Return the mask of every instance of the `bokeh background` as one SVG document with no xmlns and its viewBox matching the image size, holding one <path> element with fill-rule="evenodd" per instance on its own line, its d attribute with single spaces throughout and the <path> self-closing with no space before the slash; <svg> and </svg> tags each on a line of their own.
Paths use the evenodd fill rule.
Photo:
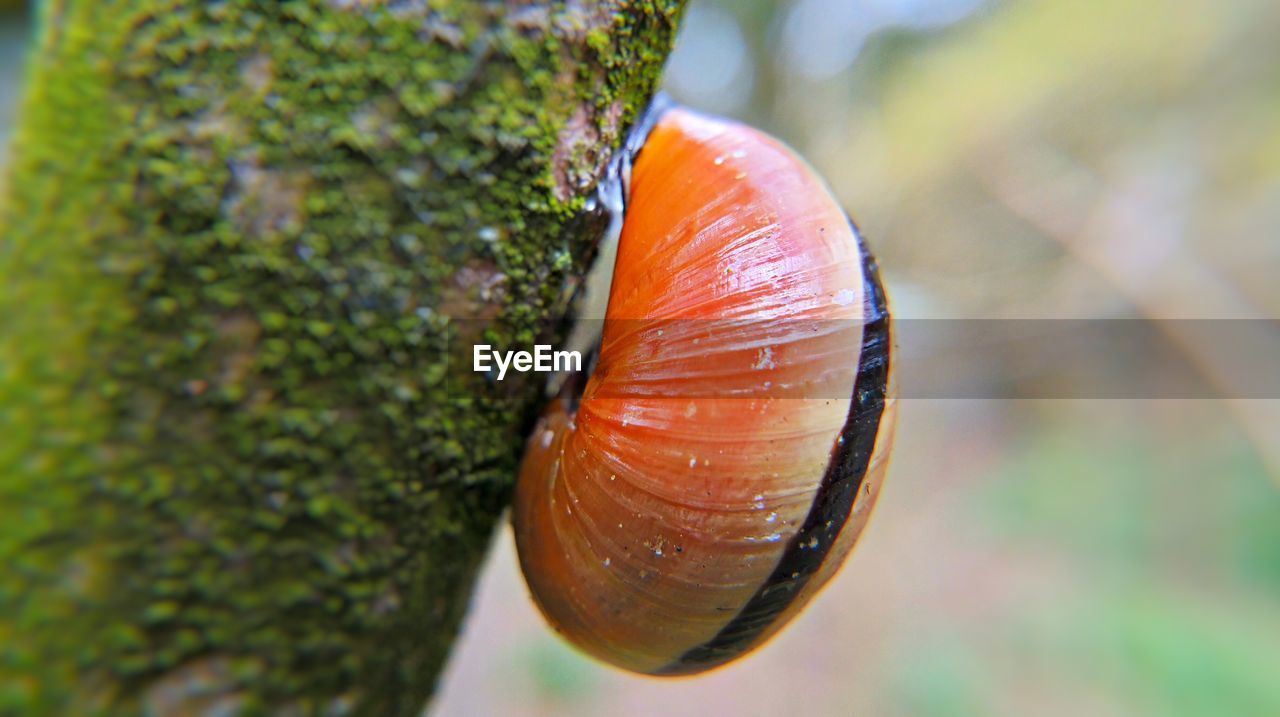
<svg viewBox="0 0 1280 717">
<path fill-rule="evenodd" d="M 908 399 L 901 404 L 898 450 L 877 514 L 844 571 L 789 629 L 752 657 L 704 677 L 663 681 L 624 675 L 576 654 L 550 633 L 527 597 L 507 530 L 498 535 L 473 610 L 431 712 L 440 715 L 1145 715 L 1280 715 L 1280 401 L 1249 397 L 1247 387 L 1222 400 Z M 898 316 L 940 318 L 1123 318 L 1276 319 L 1280 310 L 1280 3 L 1271 0 L 694 0 L 666 81 L 670 92 L 688 105 L 748 121 L 787 140 L 815 165 L 858 219 L 880 258 Z M 25 13 L 0 1 L 0 135 L 11 124 L 27 39 Z M 1212 351 L 1183 342 L 1194 363 L 1213 373 Z"/>
</svg>

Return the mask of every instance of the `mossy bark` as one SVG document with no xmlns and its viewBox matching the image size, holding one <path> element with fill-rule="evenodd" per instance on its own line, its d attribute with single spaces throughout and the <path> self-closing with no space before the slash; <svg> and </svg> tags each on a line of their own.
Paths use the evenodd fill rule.
<svg viewBox="0 0 1280 717">
<path fill-rule="evenodd" d="M 428 699 L 468 601 L 475 572 L 509 496 L 525 429 L 540 398 L 540 382 L 508 377 L 499 392 L 487 377 L 444 368 L 450 337 L 480 330 L 499 347 L 555 341 L 598 232 L 583 203 L 631 122 L 649 100 L 672 41 L 681 0 L 553 2 L 46 0 L 0 220 L 0 714 L 415 714 Z"/>
</svg>

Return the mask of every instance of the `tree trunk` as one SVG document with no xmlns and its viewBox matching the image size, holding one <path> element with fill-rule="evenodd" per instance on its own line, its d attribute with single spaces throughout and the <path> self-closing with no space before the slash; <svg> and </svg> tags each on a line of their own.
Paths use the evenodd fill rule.
<svg viewBox="0 0 1280 717">
<path fill-rule="evenodd" d="M 498 347 L 556 342 L 600 228 L 584 202 L 621 138 L 652 95 L 683 3 L 679 0 L 545 2 L 46 0 L 0 217 L 0 706 L 0 714 L 416 714 L 428 699 L 468 601 L 478 566 L 509 495 L 522 444 L 546 377 L 491 379 L 444 361 L 451 341 L 483 335 Z"/>
</svg>

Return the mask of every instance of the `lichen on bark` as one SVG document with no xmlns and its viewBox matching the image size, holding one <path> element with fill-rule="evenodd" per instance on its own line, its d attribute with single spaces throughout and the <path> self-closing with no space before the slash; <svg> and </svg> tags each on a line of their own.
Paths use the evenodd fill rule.
<svg viewBox="0 0 1280 717">
<path fill-rule="evenodd" d="M 0 560 L 0 714 L 415 714 L 427 700 L 466 606 L 476 569 L 508 497 L 525 428 L 539 399 L 539 384 L 507 378 L 497 399 L 487 377 L 445 370 L 444 358 L 461 325 L 507 346 L 555 340 L 597 235 L 583 203 L 628 127 L 652 95 L 682 6 L 680 0 L 585 2 L 339 1 L 50 0 L 41 6 L 40 33 L 0 217 Z"/>
</svg>

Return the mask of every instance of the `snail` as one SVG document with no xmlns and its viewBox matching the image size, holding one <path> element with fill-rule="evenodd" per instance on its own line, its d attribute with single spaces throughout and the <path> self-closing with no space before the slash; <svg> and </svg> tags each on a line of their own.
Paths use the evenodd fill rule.
<svg viewBox="0 0 1280 717">
<path fill-rule="evenodd" d="M 889 316 L 878 268 L 851 221 L 813 170 L 780 142 L 752 128 L 659 102 L 634 135 L 623 173 L 625 204 L 603 331 L 590 375 L 566 379 L 530 434 L 517 481 L 512 517 L 519 559 L 534 601 L 554 628 L 583 651 L 620 668 L 651 675 L 693 674 L 725 664 L 760 645 L 793 618 L 838 569 L 868 520 L 884 478 L 894 427 Z"/>
</svg>

